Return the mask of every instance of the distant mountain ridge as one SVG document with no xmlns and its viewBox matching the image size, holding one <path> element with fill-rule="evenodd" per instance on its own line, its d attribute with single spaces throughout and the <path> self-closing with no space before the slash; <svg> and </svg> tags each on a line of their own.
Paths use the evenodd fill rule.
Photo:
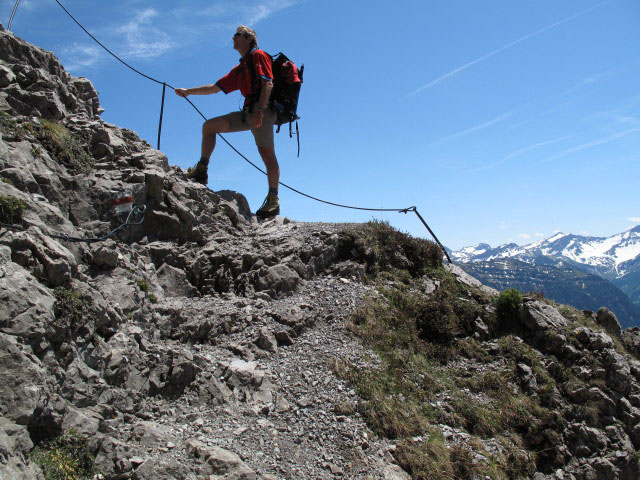
<svg viewBox="0 0 640 480">
<path fill-rule="evenodd" d="M 512 258 L 535 265 L 551 263 L 557 265 L 562 262 L 610 280 L 618 279 L 630 274 L 640 271 L 640 224 L 629 230 L 609 237 L 595 237 L 561 233 L 557 233 L 546 239 L 522 246 L 512 243 L 505 244 L 494 248 L 487 244 L 483 243 L 452 252 L 453 260 L 464 263 L 487 261 L 504 258 Z"/>
<path fill-rule="evenodd" d="M 497 288 L 522 288 L 543 291 L 549 298 L 581 308 L 589 308 L 596 299 L 615 311 L 629 324 L 640 325 L 636 311 L 620 299 L 620 293 L 624 293 L 635 307 L 640 307 L 640 224 L 626 231 L 609 237 L 597 237 L 558 233 L 546 239 L 522 246 L 511 242 L 494 248 L 485 243 L 467 247 L 451 252 L 452 259 L 482 281 Z M 586 282 L 580 272 L 596 275 L 611 282 L 617 289 L 612 289 L 590 279 Z M 524 263 L 506 265 L 499 262 L 508 259 L 516 260 Z M 576 284 L 584 285 L 583 292 L 577 293 Z M 565 282 L 565 289 L 558 280 L 562 278 Z M 518 274 L 512 271 L 519 268 L 523 271 Z M 548 275 L 548 281 L 544 281 L 545 270 Z M 561 271 L 549 270 L 552 266 Z M 529 281 L 524 277 L 526 271 Z M 539 268 L 527 268 L 526 265 Z M 590 299 L 582 303 L 586 297 Z"/>
</svg>

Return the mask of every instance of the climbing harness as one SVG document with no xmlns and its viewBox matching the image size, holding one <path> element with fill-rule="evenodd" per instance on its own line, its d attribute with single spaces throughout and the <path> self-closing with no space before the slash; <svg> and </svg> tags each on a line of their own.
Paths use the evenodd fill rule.
<svg viewBox="0 0 640 480">
<path fill-rule="evenodd" d="M 445 248 L 439 241 L 420 214 L 415 206 L 404 208 L 386 208 L 388 209 L 359 207 L 340 204 L 320 199 L 302 192 L 280 181 L 280 185 L 294 192 L 311 199 L 319 202 L 343 208 L 367 211 L 392 212 L 405 213 L 414 212 L 425 226 L 445 255 L 449 263 L 452 263 L 450 258 Z M 158 80 L 139 71 L 120 58 L 98 40 L 65 8 L 59 0 L 54 0 L 76 24 L 100 46 L 117 60 L 139 75 L 163 86 L 163 97 L 161 107 L 160 126 L 158 134 L 158 149 L 160 141 L 160 132 L 164 107 L 164 94 L 166 87 L 176 90 L 173 86 L 165 82 Z M 268 173 L 256 165 L 238 150 L 220 134 L 218 135 L 227 145 L 241 157 L 256 169 L 266 175 Z M 187 97 L 183 97 L 206 122 L 207 118 Z"/>
<path fill-rule="evenodd" d="M 129 212 L 125 221 L 125 222 L 102 237 L 89 238 L 75 237 L 64 234 L 53 234 L 43 233 L 47 236 L 52 238 L 75 243 L 95 243 L 104 241 L 112 237 L 120 231 L 129 226 L 142 224 L 144 220 L 144 215 L 146 208 L 145 204 L 140 206 L 133 206 Z M 28 231 L 27 227 L 16 225 L 0 223 L 0 227 L 16 231 Z"/>
</svg>

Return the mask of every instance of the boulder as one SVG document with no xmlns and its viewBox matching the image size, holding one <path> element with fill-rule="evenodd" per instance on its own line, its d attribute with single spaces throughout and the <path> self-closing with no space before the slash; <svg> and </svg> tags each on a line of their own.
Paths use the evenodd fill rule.
<svg viewBox="0 0 640 480">
<path fill-rule="evenodd" d="M 47 373 L 43 365 L 21 345 L 17 341 L 15 337 L 0 333 L 0 415 L 9 420 L 20 425 L 31 426 L 40 422 L 39 417 L 45 409 L 52 397 L 51 393 L 47 385 Z"/>
<path fill-rule="evenodd" d="M 16 81 L 16 76 L 12 70 L 3 65 L 0 65 L 0 88 L 5 88 L 10 84 Z"/>
<path fill-rule="evenodd" d="M 640 356 L 640 327 L 631 327 L 622 331 L 622 339 L 625 346 L 628 350 L 637 355 Z"/>
<path fill-rule="evenodd" d="M 266 351 L 273 353 L 277 352 L 278 343 L 276 337 L 266 326 L 260 329 L 258 337 L 255 342 L 258 347 Z"/>
<path fill-rule="evenodd" d="M 198 290 L 190 283 L 184 270 L 165 264 L 163 264 L 157 271 L 156 273 L 159 285 L 163 288 L 164 295 L 168 297 L 191 297 L 198 296 L 199 294 Z"/>
<path fill-rule="evenodd" d="M 610 334 L 620 338 L 622 333 L 621 326 L 614 312 L 611 311 L 604 307 L 601 307 L 596 314 L 596 322 L 604 327 Z"/>
<path fill-rule="evenodd" d="M 15 424 L 0 416 L 0 479 L 23 480 L 31 480 L 39 478 L 39 469 L 28 461 L 28 456 L 34 445 L 31 440 L 27 429 L 23 426 Z"/>
<path fill-rule="evenodd" d="M 524 302 L 525 310 L 523 320 L 524 325 L 533 332 L 542 333 L 550 329 L 558 329 L 567 325 L 567 320 L 553 307 L 539 300 L 529 300 Z"/>
<path fill-rule="evenodd" d="M 187 442 L 187 449 L 190 454 L 203 463 L 202 473 L 206 475 L 217 476 L 230 480 L 257 480 L 256 473 L 243 462 L 239 456 L 234 453 L 219 447 L 210 447 L 197 440 L 192 439 Z"/>
</svg>

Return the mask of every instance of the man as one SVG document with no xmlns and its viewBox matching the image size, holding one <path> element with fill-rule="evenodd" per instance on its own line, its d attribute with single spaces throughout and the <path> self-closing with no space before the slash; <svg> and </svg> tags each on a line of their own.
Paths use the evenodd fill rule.
<svg viewBox="0 0 640 480">
<path fill-rule="evenodd" d="M 255 215 L 262 218 L 279 215 L 278 187 L 280 174 L 278 162 L 275 154 L 273 128 L 277 114 L 269 108 L 269 100 L 273 85 L 272 61 L 270 56 L 258 48 L 256 32 L 246 26 L 240 25 L 233 36 L 233 48 L 241 54 L 240 63 L 214 84 L 185 89 L 179 88 L 175 90 L 177 95 L 184 97 L 191 95 L 208 95 L 221 91 L 226 94 L 239 89 L 245 99 L 243 110 L 210 119 L 203 123 L 201 157 L 195 167 L 189 169 L 187 176 L 195 181 L 206 185 L 208 178 L 208 163 L 216 143 L 216 135 L 219 133 L 251 130 L 259 152 L 267 171 L 269 191 L 264 203 Z"/>
</svg>

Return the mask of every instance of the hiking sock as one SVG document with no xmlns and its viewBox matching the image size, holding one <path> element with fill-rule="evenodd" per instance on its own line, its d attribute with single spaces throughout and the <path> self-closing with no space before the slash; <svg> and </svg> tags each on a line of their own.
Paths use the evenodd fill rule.
<svg viewBox="0 0 640 480">
<path fill-rule="evenodd" d="M 278 188 L 276 187 L 270 187 L 269 190 L 268 194 L 278 196 Z"/>
<path fill-rule="evenodd" d="M 205 165 L 206 166 L 208 166 L 209 162 L 209 159 L 207 158 L 201 157 L 201 158 L 198 163 L 201 163 Z"/>
</svg>

